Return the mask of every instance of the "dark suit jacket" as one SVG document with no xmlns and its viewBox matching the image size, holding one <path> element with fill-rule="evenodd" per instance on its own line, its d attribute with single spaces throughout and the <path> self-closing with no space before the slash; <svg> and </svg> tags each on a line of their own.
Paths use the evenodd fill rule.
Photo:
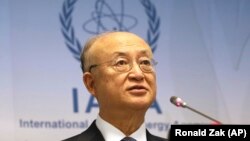
<svg viewBox="0 0 250 141">
<path fill-rule="evenodd" d="M 88 129 L 80 134 L 77 135 L 64 140 L 62 141 L 105 141 L 101 133 L 97 127 L 95 123 L 95 120 Z M 146 133 L 147 139 L 147 141 L 167 141 L 169 140 L 159 137 L 155 136 L 149 133 L 148 129 L 147 131 Z"/>
</svg>

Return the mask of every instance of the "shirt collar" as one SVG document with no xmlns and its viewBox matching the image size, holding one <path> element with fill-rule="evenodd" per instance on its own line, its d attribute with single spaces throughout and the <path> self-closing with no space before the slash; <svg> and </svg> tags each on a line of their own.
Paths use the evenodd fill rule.
<svg viewBox="0 0 250 141">
<path fill-rule="evenodd" d="M 106 141 L 111 141 L 112 138 L 112 141 L 117 140 L 115 141 L 120 141 L 121 139 L 125 137 L 125 135 L 118 129 L 106 121 L 104 120 L 98 115 L 96 121 L 96 125 L 98 129 L 99 129 L 103 136 L 105 140 Z M 141 127 L 129 136 L 132 137 L 138 141 L 146 141 L 146 132 L 145 123 L 144 123 L 140 126 Z"/>
</svg>

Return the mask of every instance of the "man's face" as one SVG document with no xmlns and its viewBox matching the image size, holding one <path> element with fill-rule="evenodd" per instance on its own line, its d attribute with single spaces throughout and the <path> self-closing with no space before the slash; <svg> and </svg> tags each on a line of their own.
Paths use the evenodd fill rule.
<svg viewBox="0 0 250 141">
<path fill-rule="evenodd" d="M 101 111 L 106 110 L 106 111 L 111 110 L 115 111 L 122 110 L 130 109 L 139 110 L 146 110 L 152 103 L 155 99 L 156 93 L 156 78 L 155 71 L 149 72 L 144 72 L 140 69 L 139 65 L 140 61 L 146 58 L 148 59 L 152 59 L 152 53 L 150 47 L 143 40 L 136 36 L 132 34 L 126 33 L 112 33 L 100 39 L 99 38 L 89 52 L 95 55 L 94 59 L 91 60 L 92 64 L 103 64 L 90 70 L 93 77 L 93 87 L 94 91 L 91 93 L 97 98 Z M 125 58 L 128 59 L 132 67 L 129 71 L 125 72 L 119 72 L 114 66 L 114 62 L 116 63 Z"/>
</svg>

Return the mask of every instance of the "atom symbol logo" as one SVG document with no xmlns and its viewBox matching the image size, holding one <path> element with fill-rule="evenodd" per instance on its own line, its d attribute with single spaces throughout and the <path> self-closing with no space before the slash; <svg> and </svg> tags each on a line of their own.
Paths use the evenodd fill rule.
<svg viewBox="0 0 250 141">
<path fill-rule="evenodd" d="M 115 13 L 109 4 L 103 0 L 97 0 L 95 4 L 95 8 L 93 12 L 91 12 L 91 18 L 86 21 L 82 26 L 83 30 L 91 34 L 97 34 L 101 32 L 109 30 L 126 31 L 131 31 L 138 23 L 137 19 L 131 15 L 125 14 L 124 7 L 124 0 L 121 0 L 121 8 L 119 13 Z M 62 10 L 59 16 L 62 29 L 61 30 L 65 40 L 66 45 L 72 54 L 73 54 L 74 58 L 80 61 L 80 55 L 82 47 L 80 41 L 76 38 L 74 28 L 72 25 L 72 14 L 74 10 L 74 6 L 77 0 L 64 0 Z M 144 8 L 148 19 L 148 25 L 149 27 L 147 31 L 147 38 L 146 40 L 151 47 L 153 52 L 157 49 L 157 42 L 159 38 L 160 34 L 160 19 L 157 14 L 155 6 L 148 0 L 140 0 L 140 1 Z M 93 29 L 93 25 L 96 25 L 95 30 Z"/>
<path fill-rule="evenodd" d="M 137 25 L 137 23 L 138 23 L 136 18 L 130 15 L 125 14 L 124 7 L 124 0 L 121 0 L 121 2 L 120 13 L 115 13 L 114 11 L 108 3 L 103 0 L 97 0 L 95 6 L 95 8 L 94 12 L 91 13 L 91 19 L 87 20 L 83 25 L 83 30 L 91 34 L 97 34 L 104 31 L 112 30 L 125 31 L 129 31 Z M 93 25 L 93 22 L 96 26 L 96 31 L 91 31 L 89 25 Z"/>
</svg>

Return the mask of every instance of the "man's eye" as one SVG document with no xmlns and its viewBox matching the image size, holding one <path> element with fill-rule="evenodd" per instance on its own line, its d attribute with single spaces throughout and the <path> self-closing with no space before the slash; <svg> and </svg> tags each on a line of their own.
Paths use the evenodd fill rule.
<svg viewBox="0 0 250 141">
<path fill-rule="evenodd" d="M 149 66 L 152 65 L 151 61 L 149 60 L 142 60 L 140 64 Z"/>
<path fill-rule="evenodd" d="M 126 60 L 117 60 L 115 64 L 117 66 L 123 66 L 128 64 L 128 61 Z"/>
</svg>

